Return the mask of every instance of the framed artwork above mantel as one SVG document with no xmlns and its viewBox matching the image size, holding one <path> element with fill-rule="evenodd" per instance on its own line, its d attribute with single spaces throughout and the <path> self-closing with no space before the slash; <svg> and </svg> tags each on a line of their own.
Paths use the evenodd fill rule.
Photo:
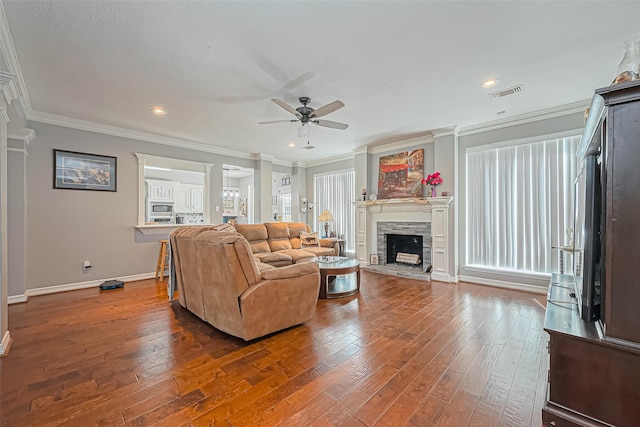
<svg viewBox="0 0 640 427">
<path fill-rule="evenodd" d="M 420 198 L 423 194 L 423 189 L 422 180 L 424 176 L 424 149 L 418 149 L 380 157 L 379 161 L 378 184 L 378 188 L 377 199 L 405 198 Z"/>
</svg>

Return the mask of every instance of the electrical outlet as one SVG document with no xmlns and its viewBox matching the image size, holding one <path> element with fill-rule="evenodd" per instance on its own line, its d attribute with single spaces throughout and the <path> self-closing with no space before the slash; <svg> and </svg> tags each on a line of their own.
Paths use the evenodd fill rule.
<svg viewBox="0 0 640 427">
<path fill-rule="evenodd" d="M 89 260 L 85 260 L 83 264 L 83 269 L 88 269 L 92 268 L 91 262 Z"/>
</svg>

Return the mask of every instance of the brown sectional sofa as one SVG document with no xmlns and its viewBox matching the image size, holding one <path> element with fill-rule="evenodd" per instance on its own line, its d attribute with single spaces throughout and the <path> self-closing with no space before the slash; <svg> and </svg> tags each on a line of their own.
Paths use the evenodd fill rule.
<svg viewBox="0 0 640 427">
<path fill-rule="evenodd" d="M 258 267 L 247 239 L 236 233 L 215 231 L 213 226 L 197 227 L 180 227 L 170 234 L 173 269 L 173 279 L 178 290 L 180 305 L 220 330 L 248 341 L 307 321 L 314 315 L 320 284 L 320 275 L 317 263 L 305 262 L 278 268 L 266 265 L 262 269 Z"/>
<path fill-rule="evenodd" d="M 236 224 L 236 230 L 246 238 L 251 248 L 254 257 L 257 262 L 277 267 L 309 261 L 316 256 L 339 256 L 339 246 L 336 239 L 319 239 L 320 247 L 302 247 L 300 232 L 311 232 L 309 225 L 302 222 L 268 222 L 261 224 Z"/>
</svg>

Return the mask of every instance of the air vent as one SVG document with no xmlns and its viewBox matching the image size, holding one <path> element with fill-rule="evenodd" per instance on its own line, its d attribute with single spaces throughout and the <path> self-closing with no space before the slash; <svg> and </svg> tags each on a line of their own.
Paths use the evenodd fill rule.
<svg viewBox="0 0 640 427">
<path fill-rule="evenodd" d="M 489 95 L 492 99 L 496 99 L 504 97 L 510 95 L 518 93 L 522 91 L 522 85 L 518 85 L 518 86 L 513 87 L 503 90 L 495 92 L 490 93 Z"/>
</svg>

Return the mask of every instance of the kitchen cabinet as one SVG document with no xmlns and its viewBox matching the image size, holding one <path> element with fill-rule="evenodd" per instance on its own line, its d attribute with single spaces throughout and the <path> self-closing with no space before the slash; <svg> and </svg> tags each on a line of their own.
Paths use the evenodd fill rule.
<svg viewBox="0 0 640 427">
<path fill-rule="evenodd" d="M 204 213 L 204 189 L 203 185 L 193 184 L 179 184 L 175 190 L 175 204 L 174 209 L 176 213 Z"/>
<path fill-rule="evenodd" d="M 147 196 L 149 201 L 154 202 L 174 202 L 174 197 L 175 189 L 179 182 L 158 180 L 147 179 L 146 182 L 148 187 L 147 190 Z"/>
</svg>

